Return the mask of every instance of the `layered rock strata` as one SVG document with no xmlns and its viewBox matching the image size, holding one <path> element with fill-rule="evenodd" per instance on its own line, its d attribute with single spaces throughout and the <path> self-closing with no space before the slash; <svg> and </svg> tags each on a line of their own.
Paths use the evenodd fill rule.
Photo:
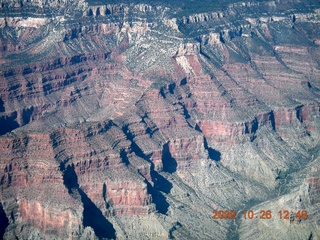
<svg viewBox="0 0 320 240">
<path fill-rule="evenodd" d="M 291 239 L 297 236 L 308 239 L 319 239 L 319 171 L 318 166 L 320 117 L 319 96 L 319 40 L 319 11 L 313 1 L 308 1 L 302 13 L 298 1 L 254 2 L 232 4 L 224 9 L 214 12 L 177 17 L 174 9 L 154 4 L 119 4 L 91 5 L 85 2 L 63 2 L 61 8 L 56 8 L 57 2 L 2 1 L 0 15 L 0 188 L 0 222 L 5 224 L 0 230 L 4 238 L 89 239 L 152 239 L 172 238 L 181 239 L 226 239 L 236 235 L 241 239 L 264 239 L 273 231 L 284 239 Z M 304 209 L 310 213 L 310 218 L 303 223 L 296 219 L 283 223 L 275 219 L 269 222 L 253 221 L 220 221 L 212 219 L 212 210 L 243 210 L 249 207 L 255 210 L 270 209 L 276 212 L 281 208 Z"/>
</svg>

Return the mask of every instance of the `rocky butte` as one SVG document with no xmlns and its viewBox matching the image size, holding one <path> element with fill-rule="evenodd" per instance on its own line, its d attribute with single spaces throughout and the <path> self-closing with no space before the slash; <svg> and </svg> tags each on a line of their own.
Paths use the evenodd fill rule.
<svg viewBox="0 0 320 240">
<path fill-rule="evenodd" d="M 247 1 L 243 2 L 225 1 L 219 6 L 203 8 L 206 1 L 190 4 L 196 9 L 187 9 L 158 0 L 147 3 L 135 1 L 121 3 L 89 1 L 0 0 L 0 237 L 7 239 L 269 239 L 320 239 L 320 1 L 306 0 Z M 212 219 L 212 210 L 259 211 L 272 211 L 273 219 Z M 289 219 L 279 219 L 279 210 L 291 210 Z M 305 210 L 308 214 L 308 219 L 302 219 L 294 213 Z"/>
</svg>

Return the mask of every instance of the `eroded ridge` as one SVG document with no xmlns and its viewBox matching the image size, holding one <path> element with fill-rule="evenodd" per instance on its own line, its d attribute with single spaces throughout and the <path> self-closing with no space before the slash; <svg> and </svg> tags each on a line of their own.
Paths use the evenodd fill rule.
<svg viewBox="0 0 320 240">
<path fill-rule="evenodd" d="M 152 238 L 189 239 L 227 239 L 231 237 L 239 239 L 264 239 L 270 236 L 286 239 L 319 239 L 319 193 L 320 65 L 319 9 L 315 1 L 307 1 L 303 7 L 299 1 L 261 1 L 230 3 L 214 11 L 186 14 L 181 9 L 159 4 L 95 4 L 91 2 L 47 1 L 1 1 L 0 18 L 0 224 L 0 235 L 7 239 L 17 238 L 76 239 L 148 239 Z M 303 221 L 293 214 L 289 220 L 275 218 L 271 221 L 219 221 L 211 218 L 213 210 L 269 210 L 275 213 L 287 209 L 296 212 L 306 210 L 310 217 Z"/>
</svg>

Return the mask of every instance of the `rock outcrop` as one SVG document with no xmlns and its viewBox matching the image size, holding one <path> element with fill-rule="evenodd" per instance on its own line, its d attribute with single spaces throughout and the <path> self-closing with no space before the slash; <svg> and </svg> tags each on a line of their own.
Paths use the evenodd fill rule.
<svg viewBox="0 0 320 240">
<path fill-rule="evenodd" d="M 6 239 L 18 238 L 51 239 L 148 239 L 152 238 L 201 239 L 226 239 L 236 236 L 240 239 L 264 239 L 269 236 L 285 238 L 319 239 L 319 192 L 320 100 L 319 31 L 319 11 L 313 1 L 308 1 L 302 13 L 300 1 L 246 2 L 234 3 L 216 11 L 180 16 L 179 10 L 154 4 L 119 4 L 91 5 L 87 2 L 59 1 L 2 1 L 0 12 L 0 211 L 0 233 Z M 212 219 L 212 210 L 271 210 L 275 213 L 273 221 L 218 220 Z M 286 207 L 294 212 L 306 210 L 311 216 L 305 221 L 293 214 L 290 221 L 280 220 L 276 214 Z"/>
</svg>

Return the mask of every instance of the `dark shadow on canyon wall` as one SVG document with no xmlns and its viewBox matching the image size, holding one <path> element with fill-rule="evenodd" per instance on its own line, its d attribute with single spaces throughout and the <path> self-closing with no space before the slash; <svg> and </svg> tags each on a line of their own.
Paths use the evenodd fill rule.
<svg viewBox="0 0 320 240">
<path fill-rule="evenodd" d="M 18 115 L 17 112 L 15 112 L 10 115 L 0 117 L 0 135 L 2 135 L 12 131 L 17 128 L 18 128 L 22 125 L 28 124 L 32 119 L 32 115 L 34 111 L 34 109 L 32 106 L 31 108 L 22 110 L 22 123 L 19 124 L 17 120 Z M 1 97 L 0 99 L 0 112 L 4 111 L 3 102 L 1 104 Z"/>
<path fill-rule="evenodd" d="M 6 229 L 9 225 L 9 221 L 3 208 L 2 203 L 0 203 L 0 239 L 4 239 L 3 237 Z"/>
<path fill-rule="evenodd" d="M 208 146 L 206 138 L 204 136 L 204 147 L 208 152 L 209 158 L 215 161 L 220 161 L 221 159 L 221 153 L 218 151 Z"/>
<path fill-rule="evenodd" d="M 83 214 L 83 223 L 84 227 L 91 226 L 98 238 L 116 239 L 115 230 L 113 226 L 103 215 L 101 211 L 91 200 L 87 195 L 79 186 L 77 176 L 76 174 L 73 163 L 72 166 L 68 165 L 66 169 L 64 165 L 60 165 L 60 170 L 63 171 L 63 177 L 64 183 L 68 190 L 71 195 L 76 191 L 80 194 L 84 209 Z"/>
<path fill-rule="evenodd" d="M 170 192 L 173 186 L 172 185 L 169 181 L 156 171 L 154 169 L 154 164 L 151 162 L 152 163 L 151 168 L 150 175 L 151 173 L 152 182 L 154 183 L 154 187 L 151 190 L 153 201 L 156 205 L 156 208 L 159 213 L 163 214 L 167 214 L 169 206 L 169 204 L 166 199 L 165 194 L 171 193 Z M 177 164 L 176 160 L 172 157 L 170 152 L 168 143 L 163 146 L 162 162 L 163 164 L 163 171 L 171 173 L 175 172 L 177 168 Z"/>
<path fill-rule="evenodd" d="M 276 127 L 274 114 L 273 110 L 270 114 L 270 118 L 271 124 L 273 130 L 276 131 Z"/>
<path fill-rule="evenodd" d="M 106 185 L 107 184 L 103 183 L 103 192 L 102 195 L 105 202 L 106 200 L 106 191 L 107 193 Z"/>
<path fill-rule="evenodd" d="M 3 100 L 0 98 L 0 112 L 5 112 L 5 109 Z"/>
<path fill-rule="evenodd" d="M 23 124 L 27 124 L 31 121 L 33 112 L 34 112 L 34 108 L 32 107 L 28 109 L 24 109 L 23 112 L 22 119 L 23 117 Z"/>
<path fill-rule="evenodd" d="M 259 127 L 259 124 L 257 118 L 255 118 L 254 121 L 250 122 L 252 123 L 245 124 L 245 134 L 256 133 Z M 251 127 L 251 130 L 249 130 L 249 127 Z M 249 126 L 250 125 L 252 126 Z"/>
<path fill-rule="evenodd" d="M 125 150 L 121 150 L 120 153 L 120 158 L 121 158 L 123 163 L 128 166 L 130 164 L 128 158 L 127 154 Z"/>
<path fill-rule="evenodd" d="M 10 132 L 15 129 L 19 127 L 19 125 L 16 120 L 17 116 L 17 113 L 15 113 L 10 116 L 5 116 L 0 118 L 0 135 L 2 135 L 8 132 Z"/>
<path fill-rule="evenodd" d="M 160 174 L 158 172 L 154 171 L 152 174 L 152 181 L 153 179 L 155 189 L 156 189 L 167 194 L 171 192 L 170 191 L 172 188 L 172 184 Z"/>
<path fill-rule="evenodd" d="M 170 152 L 169 145 L 169 143 L 167 143 L 163 145 L 162 158 L 163 167 L 163 171 L 170 173 L 172 173 L 176 172 L 177 168 L 177 162 L 172 156 Z"/>
<path fill-rule="evenodd" d="M 150 160 L 150 156 L 146 156 L 139 146 L 135 143 L 134 138 L 134 137 L 129 131 L 127 126 L 122 128 L 123 131 L 127 137 L 127 139 L 131 141 L 131 151 L 133 152 L 139 157 L 146 160 L 147 161 L 151 164 L 150 169 L 150 173 L 153 184 L 153 186 L 152 187 L 151 183 L 146 180 L 145 181 L 147 185 L 147 190 L 150 195 L 151 193 L 153 203 L 155 204 L 156 208 L 157 211 L 162 214 L 166 214 L 168 210 L 169 206 L 169 204 L 166 199 L 164 195 L 165 193 L 169 193 L 172 187 L 172 184 L 168 181 L 156 171 L 154 169 L 154 163 Z"/>
<path fill-rule="evenodd" d="M 154 170 L 154 166 L 152 166 L 151 171 L 151 175 L 154 185 L 153 189 L 149 183 L 148 186 L 148 190 L 152 195 L 153 202 L 156 204 L 156 208 L 158 212 L 162 214 L 166 214 L 168 212 L 169 204 L 166 199 L 163 193 L 167 194 L 171 192 L 170 191 L 172 188 L 172 184 L 166 179 L 156 171 Z"/>
</svg>

